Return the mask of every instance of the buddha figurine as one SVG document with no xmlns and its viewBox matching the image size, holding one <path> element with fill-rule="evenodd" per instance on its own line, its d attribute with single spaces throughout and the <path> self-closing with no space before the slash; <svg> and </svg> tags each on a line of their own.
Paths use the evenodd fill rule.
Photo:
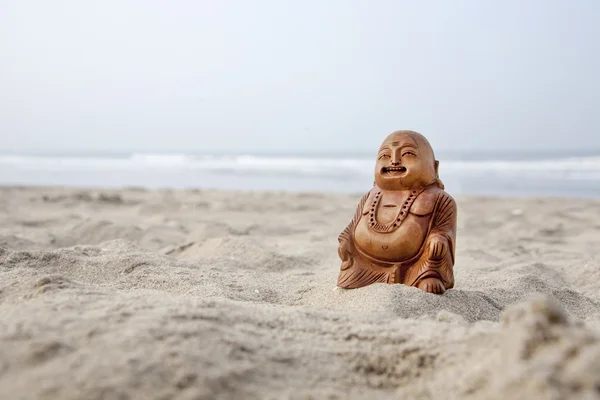
<svg viewBox="0 0 600 400">
<path fill-rule="evenodd" d="M 441 294 L 454 286 L 453 268 L 455 256 L 455 238 L 457 211 L 455 200 L 444 190 L 444 186 L 438 176 L 438 163 L 428 140 L 421 134 L 411 131 L 395 131 L 385 139 L 378 152 L 375 170 L 375 180 L 373 188 L 362 197 L 352 221 L 339 236 L 338 253 L 342 261 L 337 286 L 344 288 L 357 288 L 380 282 L 392 284 L 397 283 L 413 286 L 430 293 Z"/>
</svg>

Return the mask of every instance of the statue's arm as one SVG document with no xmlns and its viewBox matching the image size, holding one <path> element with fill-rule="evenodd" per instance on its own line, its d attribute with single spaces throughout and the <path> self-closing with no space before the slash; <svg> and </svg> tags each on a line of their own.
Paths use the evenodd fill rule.
<svg viewBox="0 0 600 400">
<path fill-rule="evenodd" d="M 422 278 L 427 278 L 432 274 L 436 274 L 441 279 L 445 289 L 453 288 L 454 284 L 454 275 L 453 271 L 456 230 L 456 219 L 457 213 L 455 200 L 444 191 L 440 191 L 430 198 L 433 203 L 433 213 L 429 232 L 424 247 L 423 252 L 416 264 L 408 270 L 405 279 L 405 284 L 413 286 L 418 286 Z"/>
<path fill-rule="evenodd" d="M 353 233 L 356 225 L 360 219 L 365 204 L 371 192 L 370 190 L 361 199 L 358 205 L 354 216 L 352 220 L 344 230 L 340 234 L 338 238 L 339 245 L 338 250 L 339 257 L 342 261 L 341 269 L 344 270 L 351 267 L 354 261 L 352 256 L 353 250 Z"/>
<path fill-rule="evenodd" d="M 455 253 L 456 230 L 457 220 L 457 206 L 455 201 L 447 192 L 442 192 L 437 200 L 435 210 L 435 215 L 429 239 L 430 245 L 430 253 L 432 258 L 437 259 L 444 258 L 446 252 L 450 257 L 450 262 L 454 265 Z"/>
<path fill-rule="evenodd" d="M 453 273 L 456 230 L 456 221 L 457 213 L 456 204 L 453 198 L 445 192 L 440 192 L 437 197 L 435 202 L 433 219 L 425 246 L 425 250 L 415 268 L 407 279 L 407 284 L 417 286 L 422 277 L 427 277 L 429 273 L 434 272 L 440 277 L 446 290 L 454 286 L 454 273 Z"/>
</svg>

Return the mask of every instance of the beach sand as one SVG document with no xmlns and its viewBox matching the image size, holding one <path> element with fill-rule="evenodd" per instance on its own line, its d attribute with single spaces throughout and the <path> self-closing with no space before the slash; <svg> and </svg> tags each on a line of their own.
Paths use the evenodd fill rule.
<svg viewBox="0 0 600 400">
<path fill-rule="evenodd" d="M 378 284 L 352 291 L 335 288 L 338 271 L 337 236 L 349 222 L 363 193 L 352 195 L 206 191 L 150 191 L 141 189 L 105 190 L 12 187 L 0 189 L 0 399 L 367 399 L 600 399 L 600 200 L 458 197 L 458 229 L 454 288 L 440 297 L 401 285 Z"/>
</svg>

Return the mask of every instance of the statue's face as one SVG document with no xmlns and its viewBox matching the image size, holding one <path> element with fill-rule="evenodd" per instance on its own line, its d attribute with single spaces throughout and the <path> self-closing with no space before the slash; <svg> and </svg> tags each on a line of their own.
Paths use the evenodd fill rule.
<svg viewBox="0 0 600 400">
<path fill-rule="evenodd" d="M 375 173 L 375 182 L 381 189 L 394 190 L 419 189 L 435 181 L 437 174 L 437 167 L 433 152 L 427 140 L 421 135 L 415 132 L 407 131 L 399 131 L 391 134 L 386 138 L 380 148 L 377 158 Z"/>
</svg>

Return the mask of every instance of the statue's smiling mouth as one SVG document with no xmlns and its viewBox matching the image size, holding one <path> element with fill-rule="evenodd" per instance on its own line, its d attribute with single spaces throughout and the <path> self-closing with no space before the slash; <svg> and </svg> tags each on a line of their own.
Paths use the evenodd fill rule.
<svg viewBox="0 0 600 400">
<path fill-rule="evenodd" d="M 389 167 L 383 167 L 381 171 L 382 171 L 382 174 L 393 175 L 401 175 L 407 172 L 407 171 L 406 167 L 402 166 L 391 166 Z"/>
</svg>

